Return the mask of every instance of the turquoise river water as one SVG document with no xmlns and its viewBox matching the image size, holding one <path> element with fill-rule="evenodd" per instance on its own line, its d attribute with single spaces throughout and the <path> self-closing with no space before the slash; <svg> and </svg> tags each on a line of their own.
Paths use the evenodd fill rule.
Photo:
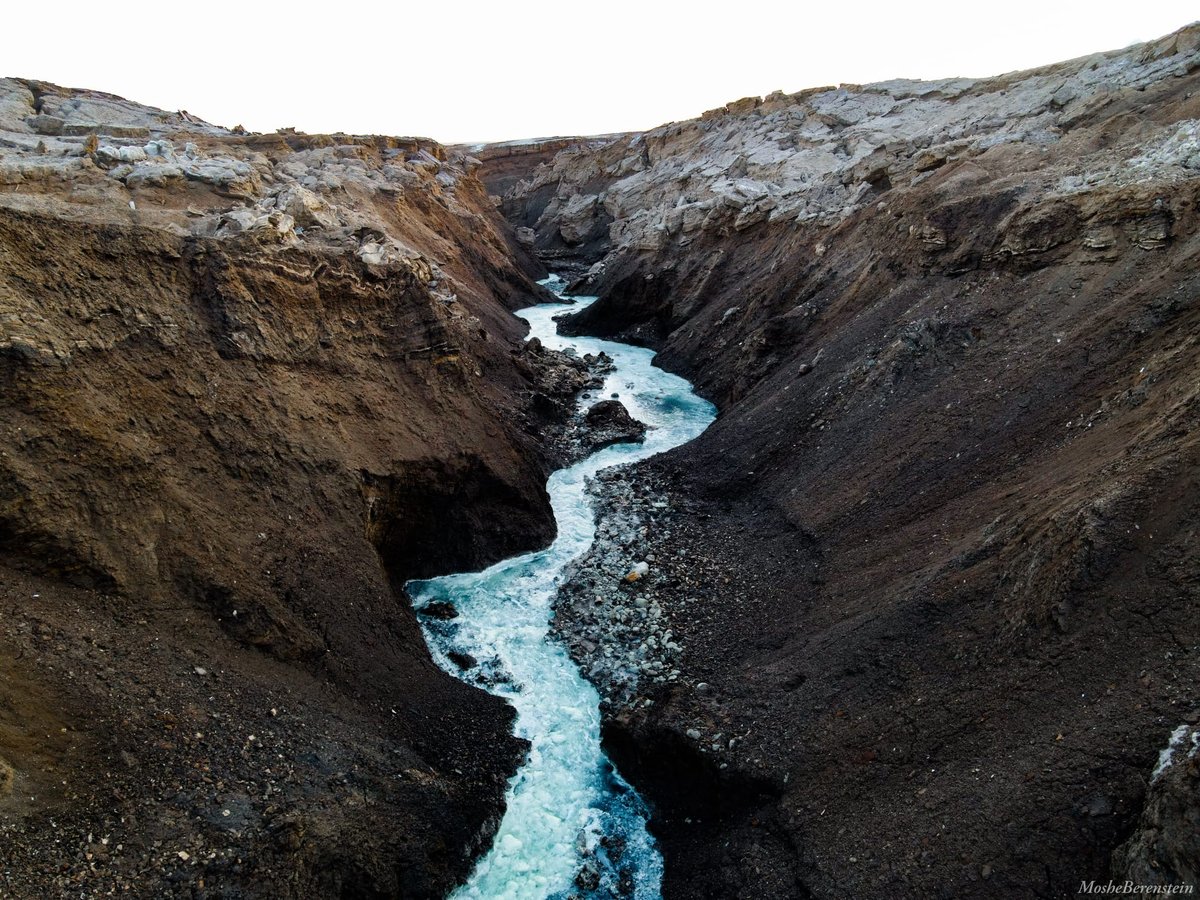
<svg viewBox="0 0 1200 900">
<path fill-rule="evenodd" d="M 515 734 L 532 742 L 528 758 L 509 783 L 506 812 L 491 850 L 479 861 L 469 881 L 452 895 L 456 899 L 536 898 L 633 896 L 637 900 L 659 899 L 663 863 L 647 827 L 644 803 L 609 763 L 601 747 L 599 697 L 549 631 L 553 600 L 565 566 L 592 546 L 596 525 L 586 480 L 600 470 L 642 459 L 683 444 L 700 434 L 715 417 L 715 407 L 693 393 L 689 382 L 655 367 L 651 350 L 593 338 L 559 336 L 554 317 L 581 309 L 595 298 L 579 297 L 572 303 L 538 305 L 518 312 L 545 346 L 558 350 L 573 348 L 580 354 L 606 352 L 616 364 L 602 388 L 579 398 L 583 406 L 614 396 L 649 427 L 644 443 L 613 445 L 551 475 L 547 485 L 557 523 L 557 537 L 549 547 L 502 561 L 482 571 L 409 582 L 408 589 L 417 608 L 434 601 L 452 602 L 460 614 L 448 622 L 421 617 L 426 637 L 437 662 L 450 672 L 506 699 L 516 710 Z M 473 656 L 480 664 L 465 672 L 447 659 L 455 651 Z M 564 283 L 553 277 L 544 283 L 558 294 Z"/>
</svg>

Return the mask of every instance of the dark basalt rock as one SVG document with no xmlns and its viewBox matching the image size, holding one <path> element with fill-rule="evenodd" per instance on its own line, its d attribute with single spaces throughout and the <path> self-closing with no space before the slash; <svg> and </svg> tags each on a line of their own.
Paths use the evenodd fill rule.
<svg viewBox="0 0 1200 900">
<path fill-rule="evenodd" d="M 586 451 L 593 452 L 618 443 L 639 442 L 644 439 L 647 428 L 645 424 L 633 419 L 626 408 L 620 401 L 610 399 L 599 402 L 590 407 L 584 417 L 585 431 L 581 440 Z"/>
<path fill-rule="evenodd" d="M 456 619 L 459 615 L 457 608 L 451 603 L 443 601 L 433 601 L 422 606 L 418 611 L 423 615 L 433 618 L 445 621 Z"/>
<path fill-rule="evenodd" d="M 1113 879 L 1122 883 L 1128 880 L 1140 885 L 1194 885 L 1200 882 L 1200 726 L 1179 726 L 1172 735 L 1166 763 L 1156 768 L 1136 827 L 1126 842 L 1113 854 Z M 1194 712 L 1188 718 L 1194 722 L 1200 717 Z"/>
</svg>

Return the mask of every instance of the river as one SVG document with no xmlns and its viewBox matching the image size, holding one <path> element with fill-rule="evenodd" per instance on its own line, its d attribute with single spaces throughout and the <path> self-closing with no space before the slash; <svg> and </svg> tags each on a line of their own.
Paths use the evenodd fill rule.
<svg viewBox="0 0 1200 900">
<path fill-rule="evenodd" d="M 683 444 L 700 434 L 715 417 L 715 407 L 693 393 L 689 382 L 655 367 L 651 350 L 594 338 L 559 336 L 554 317 L 581 309 L 596 298 L 578 297 L 575 301 L 540 305 L 517 312 L 546 347 L 586 354 L 607 353 L 616 365 L 601 388 L 580 396 L 581 408 L 606 398 L 620 399 L 632 416 L 649 426 L 644 443 L 613 445 L 551 475 L 547 484 L 558 532 L 550 547 L 502 561 L 483 571 L 410 582 L 407 587 L 417 609 L 436 601 L 452 603 L 460 615 L 449 621 L 420 617 L 435 660 L 449 672 L 506 699 L 516 709 L 515 733 L 532 744 L 527 760 L 509 782 L 506 811 L 491 850 L 480 859 L 469 881 L 452 895 L 455 900 L 627 896 L 640 900 L 660 898 L 662 860 L 646 827 L 647 811 L 642 801 L 613 768 L 600 747 L 599 697 L 549 631 L 553 600 L 565 566 L 592 546 L 596 522 L 585 480 L 602 469 L 639 460 Z M 465 671 L 449 659 L 449 653 L 467 654 L 479 663 Z M 553 276 L 544 283 L 561 296 L 564 284 Z"/>
</svg>

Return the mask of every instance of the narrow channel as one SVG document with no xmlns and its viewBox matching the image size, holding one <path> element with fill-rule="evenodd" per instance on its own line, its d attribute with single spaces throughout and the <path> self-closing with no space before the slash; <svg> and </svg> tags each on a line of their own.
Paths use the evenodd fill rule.
<svg viewBox="0 0 1200 900">
<path fill-rule="evenodd" d="M 613 445 L 551 475 L 547 485 L 557 525 L 557 536 L 549 548 L 504 560 L 483 571 L 409 582 L 408 589 L 418 610 L 432 602 L 452 603 L 459 615 L 448 622 L 422 616 L 426 638 L 438 663 L 451 673 L 506 699 L 517 710 L 515 733 L 531 742 L 529 757 L 509 783 L 504 816 L 491 850 L 479 861 L 469 881 L 451 896 L 458 898 L 631 897 L 637 900 L 659 899 L 663 862 L 646 827 L 647 812 L 643 802 L 612 766 L 601 749 L 599 697 L 549 630 L 553 600 L 565 566 L 591 547 L 596 525 L 586 479 L 603 469 L 643 459 L 685 443 L 700 434 L 715 417 L 715 407 L 692 392 L 689 382 L 653 366 L 653 351 L 611 341 L 558 335 L 555 317 L 584 308 L 596 298 L 580 297 L 571 302 L 543 304 L 517 312 L 547 348 L 611 356 L 615 366 L 600 389 L 583 394 L 578 402 L 585 407 L 601 399 L 618 398 L 633 417 L 649 426 L 644 443 Z M 553 275 L 543 283 L 561 297 L 565 284 Z M 451 660 L 450 654 L 477 663 L 465 670 Z"/>
</svg>

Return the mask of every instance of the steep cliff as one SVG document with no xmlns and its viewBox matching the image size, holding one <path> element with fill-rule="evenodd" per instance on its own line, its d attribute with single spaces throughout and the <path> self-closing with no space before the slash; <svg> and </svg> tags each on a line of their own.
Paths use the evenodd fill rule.
<svg viewBox="0 0 1200 900">
<path fill-rule="evenodd" d="M 1200 584 L 1195 545 L 1200 518 L 1197 372 L 1200 368 L 1200 26 L 1150 44 L 984 81 L 893 82 L 746 99 L 698 119 L 564 150 L 509 190 L 501 205 L 514 224 L 533 228 L 545 257 L 583 272 L 577 288 L 602 296 L 569 327 L 647 343 L 721 406 L 721 417 L 699 440 L 649 465 L 632 481 L 662 485 L 637 522 L 614 506 L 584 584 L 612 553 L 649 562 L 649 574 L 600 598 L 636 616 L 657 608 L 678 652 L 668 666 L 642 670 L 636 692 L 608 694 L 607 736 L 618 762 L 655 803 L 670 897 L 1070 896 L 1082 880 L 1123 876 L 1146 864 L 1115 850 L 1170 804 L 1144 808 L 1154 759 L 1180 722 L 1196 722 Z M 591 638 L 573 644 L 586 669 L 605 666 Z M 1153 845 L 1155 866 L 1186 857 L 1188 850 Z M 1164 884 L 1194 879 L 1195 867 L 1158 872 Z"/>
<path fill-rule="evenodd" d="M 0 893 L 13 897 L 98 896 L 130 889 L 135 896 L 441 896 L 467 869 L 499 820 L 505 783 L 523 752 L 504 704 L 444 674 L 431 662 L 401 585 L 410 577 L 477 566 L 550 540 L 554 526 L 543 484 L 549 449 L 536 436 L 554 417 L 554 360 L 522 347 L 523 326 L 508 310 L 537 300 L 539 264 L 521 253 L 476 176 L 478 163 L 426 140 L 231 131 L 104 95 L 9 79 L 0 82 L 0 386 L 0 694 Z"/>
</svg>

